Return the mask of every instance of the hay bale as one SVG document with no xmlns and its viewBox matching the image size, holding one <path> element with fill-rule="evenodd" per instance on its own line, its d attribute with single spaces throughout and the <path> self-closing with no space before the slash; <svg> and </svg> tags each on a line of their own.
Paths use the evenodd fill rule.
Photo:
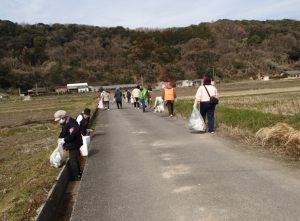
<svg viewBox="0 0 300 221">
<path fill-rule="evenodd" d="M 272 127 L 263 128 L 258 131 L 255 136 L 262 141 L 262 145 L 265 146 L 271 146 L 271 150 L 284 154 L 295 157 L 299 157 L 300 155 L 300 131 L 297 130 L 285 123 L 279 123 Z"/>
</svg>

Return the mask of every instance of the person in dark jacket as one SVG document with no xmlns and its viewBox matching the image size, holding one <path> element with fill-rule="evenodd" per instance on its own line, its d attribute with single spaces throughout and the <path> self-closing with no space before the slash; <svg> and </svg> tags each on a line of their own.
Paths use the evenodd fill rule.
<svg viewBox="0 0 300 221">
<path fill-rule="evenodd" d="M 118 87 L 116 92 L 115 93 L 115 97 L 114 95 L 117 105 L 118 109 L 120 109 L 121 108 L 122 110 L 122 93 L 119 89 Z"/>
<path fill-rule="evenodd" d="M 76 120 L 68 116 L 67 117 L 67 112 L 63 110 L 59 110 L 54 114 L 55 120 L 59 122 L 61 127 L 61 132 L 59 136 L 58 143 L 59 144 L 63 145 L 63 148 L 67 151 L 69 151 L 69 158 L 71 167 L 73 172 L 73 176 L 70 180 L 80 181 L 81 177 L 80 166 L 78 158 L 80 154 L 79 150 L 83 143 L 80 131 L 80 128 Z"/>
<path fill-rule="evenodd" d="M 85 109 L 80 115 L 78 115 L 75 119 L 78 123 L 80 127 L 80 131 L 83 136 L 87 136 L 88 132 L 88 129 L 87 129 L 89 125 L 90 117 L 90 109 L 86 108 Z"/>
</svg>

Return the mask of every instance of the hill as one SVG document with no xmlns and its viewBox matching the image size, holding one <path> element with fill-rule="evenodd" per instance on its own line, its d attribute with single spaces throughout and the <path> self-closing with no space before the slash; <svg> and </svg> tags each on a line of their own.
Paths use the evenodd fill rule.
<svg viewBox="0 0 300 221">
<path fill-rule="evenodd" d="M 46 87 L 51 89 L 55 86 L 79 82 L 87 82 L 91 85 L 101 85 L 135 83 L 139 83 L 142 75 L 146 84 L 152 85 L 159 81 L 169 81 L 173 82 L 183 79 L 193 80 L 207 76 L 212 77 L 214 71 L 218 79 L 225 82 L 257 78 L 257 73 L 278 75 L 285 70 L 300 70 L 300 42 L 300 22 L 295 20 L 286 20 L 249 21 L 245 20 L 240 21 L 222 20 L 182 28 L 154 29 L 143 28 L 132 30 L 121 27 L 100 27 L 72 24 L 19 24 L 4 20 L 0 20 L 0 87 L 4 89 L 13 88 L 20 88 L 24 90 L 32 87 L 37 83 L 39 87 Z"/>
</svg>

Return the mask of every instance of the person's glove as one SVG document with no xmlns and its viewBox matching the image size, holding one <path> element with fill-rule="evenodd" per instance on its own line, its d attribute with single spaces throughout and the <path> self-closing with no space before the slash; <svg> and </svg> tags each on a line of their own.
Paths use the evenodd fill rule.
<svg viewBox="0 0 300 221">
<path fill-rule="evenodd" d="M 175 98 L 175 102 L 177 103 L 177 98 Z"/>
<path fill-rule="evenodd" d="M 59 138 L 57 142 L 60 146 L 61 145 L 65 144 L 65 142 L 64 138 Z"/>
<path fill-rule="evenodd" d="M 163 101 L 165 100 L 161 99 L 161 103 L 165 102 Z"/>
<path fill-rule="evenodd" d="M 197 108 L 197 104 L 195 104 L 194 103 L 193 108 Z"/>
</svg>

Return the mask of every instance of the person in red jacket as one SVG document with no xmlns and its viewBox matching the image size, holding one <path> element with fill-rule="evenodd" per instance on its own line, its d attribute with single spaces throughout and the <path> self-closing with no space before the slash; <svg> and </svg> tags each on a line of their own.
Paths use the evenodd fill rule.
<svg viewBox="0 0 300 221">
<path fill-rule="evenodd" d="M 171 84 L 172 83 L 168 82 L 167 83 L 164 89 L 162 97 L 162 102 L 164 101 L 167 107 L 168 107 L 168 111 L 171 118 L 173 115 L 173 109 L 174 101 L 177 102 L 177 96 L 174 89 Z"/>
</svg>

